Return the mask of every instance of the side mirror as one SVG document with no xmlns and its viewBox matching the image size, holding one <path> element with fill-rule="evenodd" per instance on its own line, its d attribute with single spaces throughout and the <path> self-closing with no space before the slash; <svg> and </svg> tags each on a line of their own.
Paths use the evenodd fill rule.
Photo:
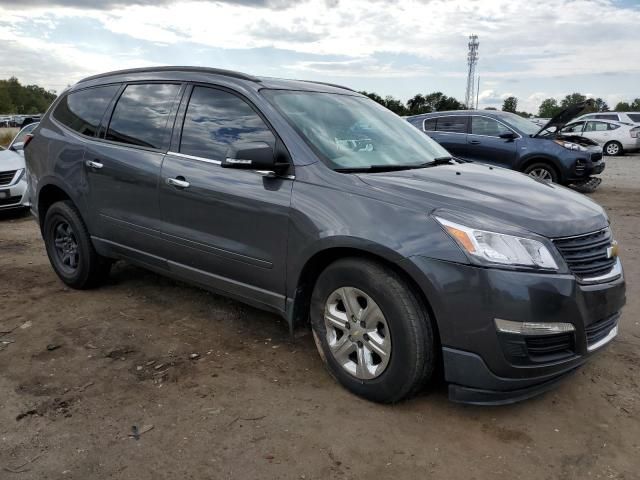
<svg viewBox="0 0 640 480">
<path fill-rule="evenodd" d="M 222 161 L 221 166 L 227 168 L 231 168 L 257 170 L 274 170 L 276 165 L 275 161 L 274 150 L 268 143 L 259 141 L 260 142 L 241 142 L 231 145 L 228 149 L 224 160 Z"/>
<path fill-rule="evenodd" d="M 506 132 L 499 135 L 499 137 L 503 139 L 512 140 L 516 138 L 516 134 L 514 132 L 510 131 L 508 132 Z"/>
</svg>

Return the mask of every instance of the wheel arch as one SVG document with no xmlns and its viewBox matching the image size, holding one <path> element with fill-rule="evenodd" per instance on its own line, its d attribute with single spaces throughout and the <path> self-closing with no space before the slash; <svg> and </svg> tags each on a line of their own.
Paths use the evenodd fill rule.
<svg viewBox="0 0 640 480">
<path fill-rule="evenodd" d="M 538 163 L 543 163 L 548 165 L 553 168 L 559 180 L 563 180 L 564 176 L 563 173 L 563 169 L 560 163 L 555 159 L 551 157 L 543 155 L 534 155 L 523 160 L 519 167 L 519 171 L 524 173 L 527 168 L 533 164 Z"/>
<path fill-rule="evenodd" d="M 304 264 L 296 277 L 294 296 L 288 300 L 287 311 L 287 319 L 292 331 L 298 327 L 309 323 L 309 312 L 311 296 L 317 280 L 322 271 L 333 262 L 345 258 L 361 258 L 377 262 L 389 268 L 406 281 L 414 294 L 425 307 L 430 318 L 431 318 L 435 336 L 439 346 L 440 339 L 437 321 L 431 303 L 417 281 L 406 267 L 405 257 L 383 246 L 367 243 L 367 245 L 333 245 L 317 250 Z"/>
<path fill-rule="evenodd" d="M 50 182 L 42 186 L 39 190 L 37 197 L 37 214 L 40 227 L 42 230 L 47 211 L 54 203 L 59 201 L 68 200 L 75 204 L 75 203 L 65 188 L 56 182 Z"/>
</svg>

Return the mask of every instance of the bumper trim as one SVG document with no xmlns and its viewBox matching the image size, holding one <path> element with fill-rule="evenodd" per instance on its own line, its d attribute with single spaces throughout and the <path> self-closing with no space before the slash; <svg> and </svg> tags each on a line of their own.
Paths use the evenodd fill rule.
<svg viewBox="0 0 640 480">
<path fill-rule="evenodd" d="M 605 337 L 593 344 L 587 346 L 588 352 L 592 352 L 598 349 L 608 343 L 617 336 L 618 330 L 618 325 L 616 324 L 609 332 Z"/>
<path fill-rule="evenodd" d="M 487 406 L 495 406 L 513 404 L 537 396 L 555 388 L 557 384 L 561 382 L 568 376 L 574 373 L 580 367 L 577 367 L 545 382 L 516 390 L 507 391 L 487 390 L 480 389 L 453 384 L 450 384 L 448 394 L 451 401 L 458 403 Z"/>
</svg>

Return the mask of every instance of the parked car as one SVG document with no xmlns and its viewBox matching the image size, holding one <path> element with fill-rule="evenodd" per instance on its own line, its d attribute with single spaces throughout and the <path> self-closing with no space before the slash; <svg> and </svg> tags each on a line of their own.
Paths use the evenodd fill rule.
<svg viewBox="0 0 640 480">
<path fill-rule="evenodd" d="M 603 146 L 603 150 L 606 155 L 621 155 L 627 152 L 631 152 L 640 150 L 640 125 L 629 124 L 616 121 L 604 120 L 577 120 L 568 124 L 560 130 L 563 135 L 579 135 L 590 139 Z"/>
<path fill-rule="evenodd" d="M 462 159 L 513 169 L 544 180 L 562 184 L 581 183 L 604 170 L 605 166 L 601 148 L 594 141 L 577 136 L 556 133 L 578 113 L 584 109 L 584 104 L 568 107 L 541 127 L 528 120 L 509 112 L 476 110 L 436 112 L 408 117 L 409 122 L 442 145 L 451 154 Z"/>
<path fill-rule="evenodd" d="M 378 402 L 396 402 L 419 390 L 442 364 L 452 400 L 484 404 L 513 402 L 542 392 L 573 371 L 616 336 L 619 315 L 625 301 L 625 279 L 606 212 L 596 203 L 570 190 L 503 169 L 453 160 L 444 148 L 377 103 L 347 88 L 320 83 L 255 77 L 235 72 L 195 67 L 158 67 L 108 73 L 86 78 L 60 95 L 35 131 L 25 151 L 36 216 L 53 269 L 64 283 L 78 290 L 95 286 L 107 275 L 112 261 L 123 259 L 165 275 L 190 282 L 284 316 L 291 329 L 310 322 L 319 354 L 334 377 L 352 392 Z"/>
<path fill-rule="evenodd" d="M 4 210 L 25 208 L 29 208 L 29 198 L 25 170 L 25 161 L 24 157 L 13 150 L 7 149 L 0 149 L 0 211 Z"/>
<path fill-rule="evenodd" d="M 25 141 L 27 138 L 33 131 L 38 124 L 38 122 L 29 124 L 20 130 L 13 139 L 9 145 L 8 148 L 20 154 L 20 155 L 24 155 L 23 150 Z"/>
<path fill-rule="evenodd" d="M 597 112 L 583 115 L 575 119 L 575 121 L 588 120 L 607 120 L 616 121 L 633 124 L 640 125 L 640 112 Z"/>
</svg>

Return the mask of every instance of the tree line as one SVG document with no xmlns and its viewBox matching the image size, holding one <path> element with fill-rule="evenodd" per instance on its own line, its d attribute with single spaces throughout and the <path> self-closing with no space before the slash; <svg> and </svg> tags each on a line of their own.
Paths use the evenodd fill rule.
<svg viewBox="0 0 640 480">
<path fill-rule="evenodd" d="M 416 94 L 405 103 L 391 96 L 384 97 L 372 92 L 360 91 L 365 95 L 397 114 L 403 116 L 423 114 L 437 111 L 456 110 L 461 110 L 466 108 L 464 104 L 453 97 L 449 97 L 441 92 L 435 92 L 427 94 Z M 535 116 L 546 118 L 550 118 L 569 106 L 586 101 L 588 97 L 580 93 L 576 92 L 567 95 L 559 101 L 554 98 L 545 99 L 540 105 L 536 115 L 522 111 L 518 111 L 518 98 L 513 95 L 503 100 L 502 111 L 511 112 L 527 118 Z M 584 113 L 609 111 L 609 105 L 601 98 L 596 98 L 586 109 Z M 640 97 L 631 102 L 619 102 L 615 107 L 614 111 L 640 111 Z M 487 107 L 486 110 L 498 110 L 493 107 Z"/>
<path fill-rule="evenodd" d="M 22 85 L 16 77 L 12 77 L 7 80 L 0 80 L 0 114 L 33 114 L 44 113 L 57 96 L 54 91 L 48 91 L 41 87 L 36 85 Z"/>
</svg>

